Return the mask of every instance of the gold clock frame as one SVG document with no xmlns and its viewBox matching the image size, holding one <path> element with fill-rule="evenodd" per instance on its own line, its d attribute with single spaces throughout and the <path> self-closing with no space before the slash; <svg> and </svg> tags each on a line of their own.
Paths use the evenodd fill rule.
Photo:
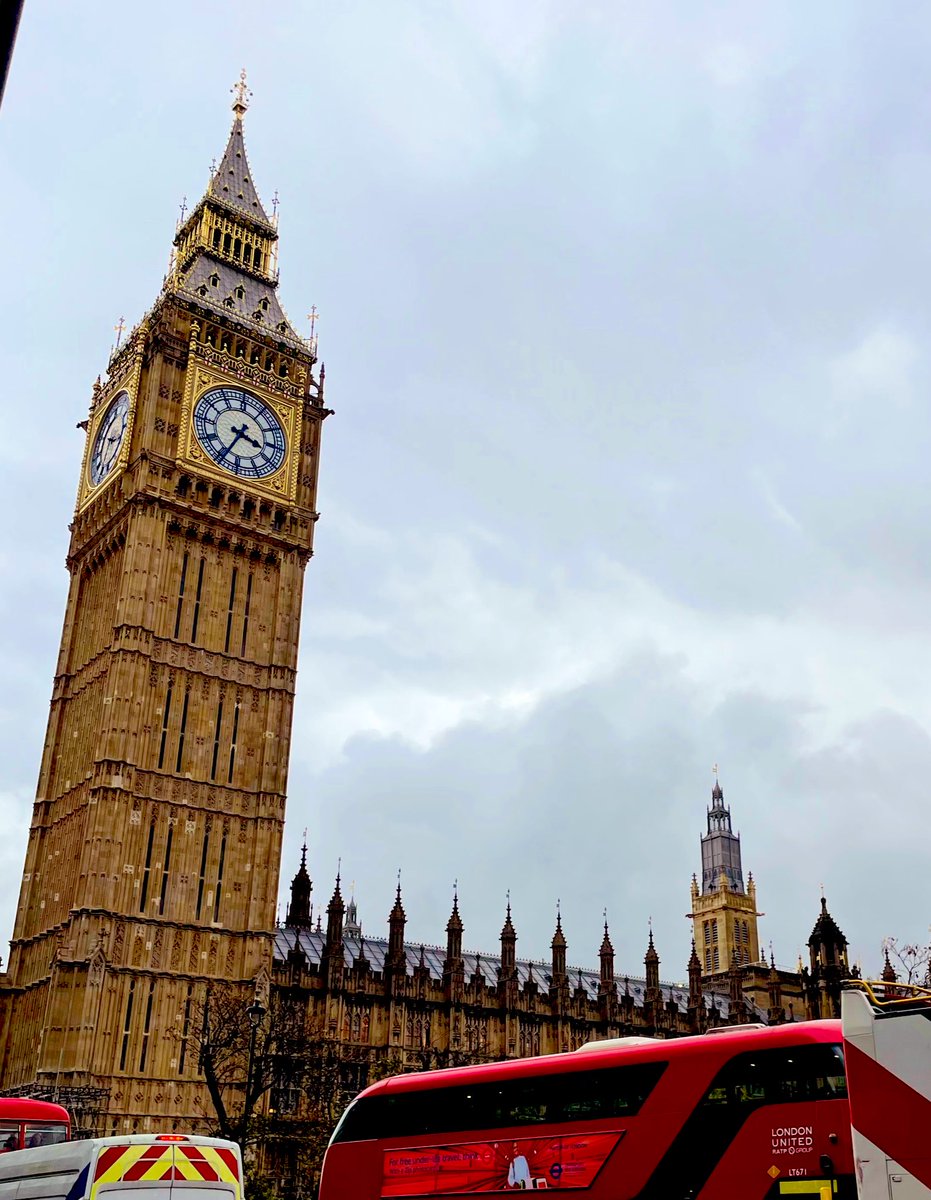
<svg viewBox="0 0 931 1200">
<path fill-rule="evenodd" d="M 80 478 L 81 482 L 79 512 L 88 507 L 125 469 L 129 460 L 138 395 L 138 385 L 142 358 L 136 355 L 128 373 L 119 376 L 102 391 L 89 421 Z M 101 425 L 115 399 L 123 392 L 127 393 L 129 404 L 127 415 L 127 423 L 117 459 L 105 476 L 95 485 L 90 478 L 91 453 Z"/>
<path fill-rule="evenodd" d="M 298 456 L 295 452 L 300 414 L 298 405 L 250 380 L 242 380 L 196 361 L 188 372 L 182 405 L 178 453 L 178 463 L 238 491 L 254 492 L 282 502 L 293 502 L 296 496 Z M 280 422 L 285 435 L 285 457 L 278 470 L 262 478 L 245 478 L 220 467 L 203 448 L 197 438 L 193 423 L 193 412 L 203 395 L 216 387 L 236 387 L 254 395 L 272 410 Z"/>
</svg>

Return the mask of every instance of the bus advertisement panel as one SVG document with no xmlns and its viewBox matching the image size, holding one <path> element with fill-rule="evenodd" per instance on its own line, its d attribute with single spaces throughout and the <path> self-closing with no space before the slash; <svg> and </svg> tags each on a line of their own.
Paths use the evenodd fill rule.
<svg viewBox="0 0 931 1200">
<path fill-rule="evenodd" d="M 605 1200 L 763 1200 L 802 1195 L 855 1200 L 856 1194 L 840 1021 L 814 1021 L 771 1027 L 727 1029 L 716 1034 L 678 1039 L 630 1039 L 574 1053 L 398 1076 L 378 1082 L 351 1102 L 335 1131 L 324 1160 L 319 1200 L 369 1200 L 553 1190 Z"/>
<path fill-rule="evenodd" d="M 381 1197 L 430 1196 L 492 1192 L 508 1190 L 578 1189 L 589 1187 L 623 1135 L 619 1132 L 567 1136 L 522 1138 L 511 1141 L 488 1141 L 384 1151 Z"/>
</svg>

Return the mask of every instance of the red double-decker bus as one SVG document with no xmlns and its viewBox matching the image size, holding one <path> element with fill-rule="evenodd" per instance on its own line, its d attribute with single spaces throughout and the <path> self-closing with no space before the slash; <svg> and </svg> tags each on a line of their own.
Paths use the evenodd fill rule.
<svg viewBox="0 0 931 1200">
<path fill-rule="evenodd" d="M 9 1097 L 0 1097 L 0 1153 L 43 1146 L 68 1141 L 71 1133 L 70 1119 L 66 1109 L 56 1104 L 32 1099 Z"/>
<path fill-rule="evenodd" d="M 371 1086 L 350 1104 L 333 1134 L 324 1162 L 319 1200 L 380 1200 L 534 1190 L 586 1191 L 593 1200 L 760 1200 L 799 1195 L 855 1200 L 856 1194 L 840 1021 L 814 1021 L 771 1027 L 735 1027 L 705 1035 L 672 1040 L 622 1039 L 574 1053 L 392 1077 Z"/>
</svg>

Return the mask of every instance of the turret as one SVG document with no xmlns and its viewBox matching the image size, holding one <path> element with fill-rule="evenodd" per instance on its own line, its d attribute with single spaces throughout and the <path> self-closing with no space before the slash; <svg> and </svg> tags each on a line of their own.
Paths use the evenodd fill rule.
<svg viewBox="0 0 931 1200">
<path fill-rule="evenodd" d="M 607 920 L 604 920 L 604 936 L 599 950 L 600 968 L 600 981 L 603 986 L 614 983 L 614 949 L 610 939 Z"/>
<path fill-rule="evenodd" d="M 775 965 L 774 956 L 771 950 L 770 970 L 768 980 L 769 1003 L 768 1014 L 768 1024 L 779 1024 L 784 1022 L 785 1014 L 782 1002 L 781 983 L 779 973 Z"/>
<path fill-rule="evenodd" d="M 840 1017 L 841 982 L 849 976 L 849 968 L 847 958 L 847 940 L 827 909 L 826 898 L 821 896 L 821 911 L 808 941 L 810 962 L 810 971 L 807 977 L 806 998 L 810 1017 Z"/>
<path fill-rule="evenodd" d="M 346 906 L 346 913 L 344 925 L 344 930 L 347 935 L 353 937 L 359 937 L 361 934 L 361 924 L 358 917 L 358 910 L 357 903 L 353 895 Z"/>
<path fill-rule="evenodd" d="M 312 929 L 311 897 L 312 885 L 306 866 L 307 845 L 305 840 L 303 845 L 300 866 L 292 881 L 290 890 L 291 897 L 286 914 L 286 927 L 301 929 Z"/>
<path fill-rule="evenodd" d="M 330 989 L 340 988 L 342 982 L 344 967 L 343 934 L 343 920 L 345 907 L 340 888 L 340 875 L 338 871 L 336 878 L 334 891 L 327 907 L 327 928 L 322 960 L 322 970 Z"/>
<path fill-rule="evenodd" d="M 607 919 L 604 923 L 604 934 L 599 953 L 600 963 L 599 1001 L 600 1014 L 603 1020 L 608 1021 L 614 1020 L 617 1010 L 617 987 L 614 975 L 614 949 L 609 936 Z"/>
<path fill-rule="evenodd" d="M 691 944 L 691 952 L 687 967 L 689 986 L 688 1011 L 689 1025 L 692 1032 L 699 1033 L 703 1031 L 704 1025 L 704 1005 L 701 978 L 702 973 L 701 964 L 697 954 L 694 937 Z"/>
<path fill-rule="evenodd" d="M 407 963 L 404 940 L 406 921 L 406 916 L 402 902 L 400 880 L 400 876 L 397 885 L 395 901 L 388 919 L 389 931 L 387 955 L 385 961 L 385 978 L 395 991 L 402 987 L 407 973 Z"/>
<path fill-rule="evenodd" d="M 498 975 L 499 981 L 499 999 L 508 1007 L 512 1007 L 516 1001 L 517 991 L 516 944 L 517 936 L 512 922 L 510 901 L 508 898 L 506 913 L 506 918 L 501 933 L 501 964 Z"/>
<path fill-rule="evenodd" d="M 644 959 L 645 973 L 645 983 L 643 1012 L 644 1022 L 648 1028 L 658 1028 L 663 1018 L 663 1011 L 662 994 L 659 983 L 659 970 L 660 960 L 654 944 L 652 927 L 650 927 L 648 946 Z"/>
<path fill-rule="evenodd" d="M 691 953 L 688 961 L 689 999 L 689 1006 L 696 1006 L 701 1004 L 703 995 L 701 981 L 701 964 L 698 958 L 694 939 L 691 941 Z"/>
<path fill-rule="evenodd" d="M 707 831 L 701 840 L 702 864 L 702 894 L 714 891 L 721 886 L 720 876 L 724 876 L 727 888 L 739 894 L 744 894 L 741 862 L 740 837 L 732 831 L 730 810 L 724 804 L 724 794 L 717 777 L 712 792 L 712 804 L 707 811 Z"/>
<path fill-rule="evenodd" d="M 566 963 L 567 943 L 562 929 L 560 908 L 557 903 L 557 919 L 555 931 L 551 944 L 552 957 L 551 962 L 551 982 L 549 992 L 551 1004 L 555 1012 L 564 1012 L 568 1001 L 569 991 Z"/>
<path fill-rule="evenodd" d="M 648 945 L 644 958 L 645 974 L 645 995 L 647 999 L 657 999 L 660 992 L 659 983 L 659 972 L 660 960 L 654 944 L 652 929 L 650 927 Z"/>
<path fill-rule="evenodd" d="M 730 809 L 724 805 L 724 793 L 715 771 L 715 780 L 707 815 L 707 828 L 701 839 L 701 885 L 694 874 L 691 883 L 691 907 L 692 931 L 704 978 L 727 972 L 735 950 L 738 963 L 744 965 L 761 961 L 758 936 L 756 888 L 750 873 L 746 889 L 743 880 L 740 837 L 732 829 Z"/>
<path fill-rule="evenodd" d="M 462 956 L 462 941 L 463 925 L 458 908 L 458 891 L 454 890 L 453 908 L 446 928 L 447 934 L 447 945 L 443 971 L 443 983 L 447 998 L 457 1002 L 461 999 L 464 988 L 465 978 L 464 962 Z"/>
</svg>

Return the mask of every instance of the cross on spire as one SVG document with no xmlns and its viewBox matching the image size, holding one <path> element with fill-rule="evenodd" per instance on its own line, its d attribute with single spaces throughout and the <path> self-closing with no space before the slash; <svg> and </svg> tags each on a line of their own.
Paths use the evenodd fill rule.
<svg viewBox="0 0 931 1200">
<path fill-rule="evenodd" d="M 241 119 L 247 110 L 252 94 L 246 83 L 246 71 L 244 67 L 241 72 L 239 80 L 230 90 L 234 97 L 232 108 L 238 119 Z"/>
<path fill-rule="evenodd" d="M 122 315 L 118 321 L 117 325 L 114 326 L 114 330 L 117 334 L 116 343 L 118 349 L 121 342 L 123 332 L 125 325 L 124 317 Z"/>
</svg>

